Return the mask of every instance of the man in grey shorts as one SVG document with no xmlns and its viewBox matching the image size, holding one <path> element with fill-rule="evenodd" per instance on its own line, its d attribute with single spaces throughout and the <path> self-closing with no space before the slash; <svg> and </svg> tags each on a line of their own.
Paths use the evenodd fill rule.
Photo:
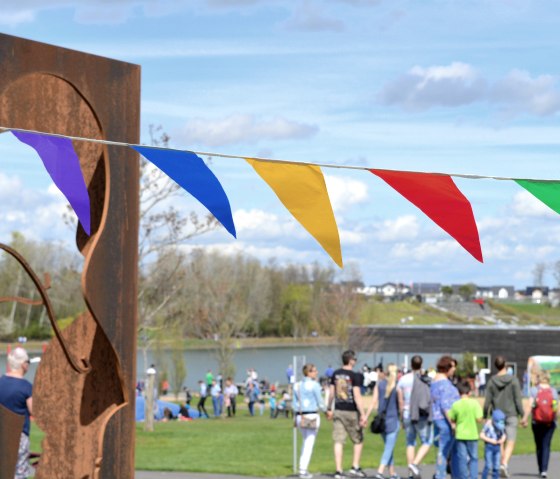
<svg viewBox="0 0 560 479">
<path fill-rule="evenodd" d="M 358 372 L 354 372 L 353 368 L 357 361 L 354 351 L 349 350 L 344 352 L 342 356 L 343 366 L 335 371 L 331 378 L 330 391 L 326 417 L 333 420 L 333 433 L 334 451 L 336 471 L 333 479 L 343 479 L 345 476 L 342 465 L 343 453 L 343 447 L 348 435 L 354 446 L 352 467 L 349 472 L 350 477 L 365 478 L 366 474 L 360 467 L 360 462 L 363 444 L 363 432 L 361 424 L 365 417 L 362 401 L 361 390 L 363 383 L 363 375 Z M 330 409 L 334 400 L 334 412 Z"/>
<path fill-rule="evenodd" d="M 496 356 L 494 363 L 498 373 L 489 380 L 486 389 L 486 394 L 483 412 L 484 412 L 484 418 L 490 417 L 494 410 L 499 409 L 503 411 L 506 416 L 506 443 L 502 447 L 500 472 L 502 477 L 509 477 L 508 464 L 514 449 L 519 419 L 524 414 L 520 384 L 517 377 L 507 373 L 506 360 L 503 356 Z"/>
</svg>

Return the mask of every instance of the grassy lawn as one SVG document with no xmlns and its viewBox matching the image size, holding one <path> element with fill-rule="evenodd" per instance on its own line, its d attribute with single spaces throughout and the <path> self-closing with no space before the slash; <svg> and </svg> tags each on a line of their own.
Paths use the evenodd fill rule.
<svg viewBox="0 0 560 479">
<path fill-rule="evenodd" d="M 408 325 L 422 325 L 441 324 L 457 322 L 457 318 L 424 304 L 412 303 L 404 301 L 389 303 L 370 301 L 363 309 L 360 316 L 360 324 L 370 324 L 401 325 L 401 318 L 410 317 L 414 317 L 412 321 L 405 323 Z"/>
<path fill-rule="evenodd" d="M 286 476 L 292 474 L 292 421 L 284 418 L 272 420 L 265 416 L 248 417 L 246 411 L 241 411 L 236 419 L 215 419 L 180 422 L 156 423 L 154 433 L 144 433 L 142 423 L 136 427 L 136 468 L 142 470 L 186 471 L 216 473 L 232 473 L 257 476 Z M 330 472 L 334 470 L 331 438 L 332 424 L 323 418 L 310 467 L 311 472 Z M 365 436 L 365 442 L 362 467 L 369 468 L 377 467 L 382 450 L 382 439 L 368 432 Z M 515 454 L 534 454 L 534 444 L 530 429 L 519 429 Z M 395 455 L 398 464 L 402 466 L 405 462 L 404 433 L 400 432 Z M 32 426 L 32 450 L 38 451 L 41 432 Z M 351 445 L 347 444 L 345 455 L 345 467 L 350 467 Z M 560 451 L 560 434 L 556 433 L 553 442 L 553 451 Z M 435 453 L 433 447 L 428 456 L 427 462 L 435 463 Z"/>
</svg>

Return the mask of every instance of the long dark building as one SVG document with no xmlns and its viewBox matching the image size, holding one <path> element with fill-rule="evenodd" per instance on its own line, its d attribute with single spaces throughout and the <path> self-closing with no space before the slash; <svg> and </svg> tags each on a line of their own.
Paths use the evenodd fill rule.
<svg viewBox="0 0 560 479">
<path fill-rule="evenodd" d="M 528 358 L 537 355 L 560 355 L 560 327 L 527 326 L 523 327 L 501 326 L 469 326 L 447 325 L 419 326 L 393 326 L 371 325 L 369 326 L 354 326 L 350 328 L 350 347 L 356 351 L 367 353 L 375 353 L 375 357 L 394 354 L 408 357 L 413 354 L 426 354 L 435 355 L 448 354 L 455 355 L 469 352 L 487 359 L 494 374 L 493 359 L 498 355 L 503 355 L 514 369 L 518 377 L 522 381 Z"/>
</svg>

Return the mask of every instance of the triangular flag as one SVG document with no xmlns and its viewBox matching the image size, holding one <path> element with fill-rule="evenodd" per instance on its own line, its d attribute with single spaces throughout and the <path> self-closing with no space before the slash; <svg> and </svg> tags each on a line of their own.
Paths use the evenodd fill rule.
<svg viewBox="0 0 560 479">
<path fill-rule="evenodd" d="M 166 150 L 154 148 L 137 146 L 131 146 L 193 196 L 209 210 L 231 235 L 236 236 L 236 232 L 231 211 L 229 200 L 221 184 L 217 178 L 200 157 L 193 153 L 186 151 Z"/>
<path fill-rule="evenodd" d="M 245 158 L 248 162 L 270 187 L 294 217 L 319 243 L 331 257 L 339 267 L 343 266 L 338 229 L 321 169 L 317 166 L 266 162 L 250 158 Z"/>
<path fill-rule="evenodd" d="M 12 131 L 13 135 L 20 141 L 32 147 L 37 152 L 54 183 L 67 199 L 76 213 L 85 233 L 91 235 L 90 202 L 87 189 L 80 166 L 79 159 L 75 151 L 71 140 L 66 138 L 27 132 Z"/>
<path fill-rule="evenodd" d="M 401 172 L 376 169 L 370 169 L 371 172 L 382 179 L 421 210 L 437 224 L 455 239 L 478 261 L 483 262 L 479 236 L 471 205 L 468 200 L 457 187 L 450 176 L 437 174 Z"/>
<path fill-rule="evenodd" d="M 516 179 L 515 181 L 521 186 L 554 211 L 560 214 L 560 182 L 551 182 L 528 180 Z"/>
</svg>

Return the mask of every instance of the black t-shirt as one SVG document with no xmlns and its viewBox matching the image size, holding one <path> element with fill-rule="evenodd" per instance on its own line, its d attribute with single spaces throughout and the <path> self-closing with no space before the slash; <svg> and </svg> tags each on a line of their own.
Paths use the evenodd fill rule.
<svg viewBox="0 0 560 479">
<path fill-rule="evenodd" d="M 331 378 L 331 384 L 334 385 L 334 394 L 335 408 L 336 410 L 357 411 L 353 390 L 353 387 L 361 387 L 364 381 L 364 377 L 361 373 L 341 368 L 336 370 Z"/>
</svg>

